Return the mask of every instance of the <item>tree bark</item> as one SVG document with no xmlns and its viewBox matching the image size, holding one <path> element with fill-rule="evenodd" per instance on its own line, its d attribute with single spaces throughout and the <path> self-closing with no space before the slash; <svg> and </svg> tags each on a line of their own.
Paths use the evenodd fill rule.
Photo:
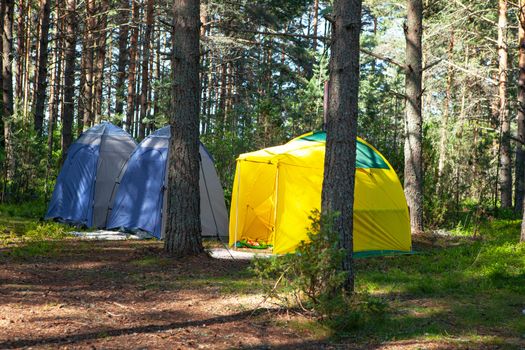
<svg viewBox="0 0 525 350">
<path fill-rule="evenodd" d="M 404 29 L 406 40 L 406 71 L 405 84 L 406 106 L 405 145 L 404 149 L 405 161 L 404 177 L 405 193 L 410 213 L 411 228 L 413 234 L 423 232 L 423 180 L 422 157 L 422 109 L 421 105 L 422 89 L 422 28 L 423 7 L 422 0 L 407 0 L 407 21 Z"/>
<path fill-rule="evenodd" d="M 508 116 L 507 103 L 507 73 L 508 64 L 507 27 L 507 0 L 499 0 L 498 35 L 498 86 L 499 108 L 498 110 L 501 136 L 500 155 L 499 153 L 500 163 L 499 172 L 498 176 L 500 189 L 501 208 L 510 208 L 512 205 L 512 180 L 511 165 L 510 142 L 510 121 Z"/>
<path fill-rule="evenodd" d="M 168 190 L 168 213 L 165 243 L 165 250 L 169 253 L 179 257 L 199 254 L 203 252 L 201 233 L 199 188 L 199 95 L 200 88 L 199 79 L 199 11 L 200 5 L 198 0 L 175 0 L 173 8 L 174 14 L 172 73 L 173 82 L 172 89 L 172 104 L 170 121 L 171 129 L 171 135 L 169 155 Z"/>
<path fill-rule="evenodd" d="M 139 140 L 142 140 L 145 136 L 145 123 L 144 121 L 148 116 L 149 109 L 148 104 L 149 76 L 150 46 L 153 27 L 154 0 L 147 0 L 146 15 L 146 26 L 144 34 L 143 43 L 142 72 L 141 98 L 140 103 L 141 105 L 140 110 L 139 133 Z"/>
<path fill-rule="evenodd" d="M 126 116 L 126 130 L 130 133 L 132 133 L 134 123 L 135 101 L 136 66 L 138 35 L 138 21 L 139 7 L 138 0 L 131 0 L 132 2 L 131 12 L 132 20 L 132 26 L 130 42 L 129 55 L 128 85 Z"/>
<path fill-rule="evenodd" d="M 64 84 L 64 106 L 62 116 L 62 162 L 66 158 L 68 149 L 72 141 L 72 127 L 74 116 L 74 110 L 75 82 L 74 74 L 75 66 L 76 42 L 76 0 L 66 0 L 66 38 L 64 47 L 65 53 Z"/>
<path fill-rule="evenodd" d="M 331 48 L 330 67 L 329 98 L 326 128 L 327 133 L 322 194 L 322 213 L 339 213 L 334 222 L 334 229 L 339 233 L 340 245 L 346 252 L 342 266 L 343 271 L 347 272 L 344 288 L 347 293 L 352 293 L 354 289 L 353 248 L 353 221 L 356 149 L 358 110 L 359 72 L 359 41 L 361 25 L 361 0 L 335 0 L 333 4 L 333 31 Z"/>
<path fill-rule="evenodd" d="M 11 180 L 14 174 L 15 166 L 14 152 L 12 142 L 12 136 L 11 123 L 13 115 L 13 83 L 12 74 L 13 48 L 12 35 L 14 15 L 14 0 L 5 0 L 2 2 L 3 8 L 3 19 L 2 42 L 2 93 L 3 113 L 2 118 L 4 126 L 5 163 L 7 180 Z"/>
<path fill-rule="evenodd" d="M 53 71 L 51 77 L 49 106 L 48 135 L 47 141 L 48 149 L 47 155 L 48 165 L 50 165 L 52 160 L 53 146 L 53 140 L 54 126 L 57 120 L 60 91 L 60 80 L 62 68 L 62 61 L 60 53 L 60 49 L 62 46 L 63 41 L 61 37 L 61 28 L 59 27 L 61 22 L 60 18 L 63 11 L 61 11 L 63 5 L 58 1 L 57 1 L 55 20 L 56 21 L 54 33 L 55 35 L 55 45 L 53 51 Z"/>
<path fill-rule="evenodd" d="M 36 98 L 34 112 L 34 126 L 35 130 L 40 137 L 42 134 L 44 117 L 45 115 L 45 105 L 48 77 L 47 78 L 48 70 L 48 54 L 49 32 L 50 10 L 50 0 L 40 0 L 40 32 L 38 66 L 37 74 L 35 78 L 36 85 Z"/>
<path fill-rule="evenodd" d="M 515 212 L 522 215 L 523 209 L 525 172 L 525 152 L 524 148 L 525 142 L 525 0 L 519 0 L 519 10 L 518 15 L 519 23 L 518 27 L 519 45 L 519 52 L 518 63 L 519 73 L 518 77 L 517 110 L 517 135 L 518 141 L 516 144 L 516 157 L 515 180 Z"/>
<path fill-rule="evenodd" d="M 124 84 L 126 77 L 126 69 L 128 58 L 128 41 L 129 27 L 128 22 L 130 17 L 129 12 L 129 0 L 122 0 L 121 3 L 120 22 L 118 43 L 119 47 L 118 53 L 117 74 L 117 79 L 115 87 L 115 96 L 116 100 L 115 105 L 115 113 L 122 115 L 123 113 L 123 107 L 125 98 L 124 89 Z"/>
<path fill-rule="evenodd" d="M 106 31 L 107 25 L 107 12 L 109 8 L 108 0 L 103 0 L 99 2 L 97 18 L 97 24 L 96 28 L 98 33 L 98 37 L 96 43 L 96 55 L 94 75 L 94 87 L 93 110 L 94 119 L 95 123 L 100 123 L 102 112 L 102 98 L 104 75 L 104 65 L 106 57 L 106 51 L 107 35 Z"/>
<path fill-rule="evenodd" d="M 25 13 L 26 13 L 24 0 L 19 1 L 18 9 L 19 13 L 18 18 L 17 48 L 16 76 L 15 91 L 15 96 L 19 97 L 22 96 L 23 86 L 23 76 L 25 51 L 25 26 L 26 20 Z"/>
<path fill-rule="evenodd" d="M 85 65 L 82 74 L 84 74 L 84 82 L 80 98 L 82 102 L 83 109 L 82 124 L 82 128 L 87 128 L 93 125 L 94 118 L 93 101 L 94 69 L 94 37 L 93 33 L 95 28 L 94 0 L 86 0 L 86 19 L 83 48 L 83 52 Z"/>
</svg>

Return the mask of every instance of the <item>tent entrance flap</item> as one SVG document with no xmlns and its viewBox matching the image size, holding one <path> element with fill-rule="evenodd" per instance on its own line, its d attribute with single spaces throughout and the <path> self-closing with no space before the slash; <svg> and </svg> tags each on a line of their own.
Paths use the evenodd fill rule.
<svg viewBox="0 0 525 350">
<path fill-rule="evenodd" d="M 236 176 L 234 183 L 234 188 L 236 189 L 235 198 L 232 202 L 232 207 L 235 211 L 235 219 L 231 221 L 230 242 L 232 244 L 244 239 L 256 241 L 261 241 L 265 243 L 273 243 L 274 233 L 275 228 L 276 202 L 277 168 L 276 164 L 238 160 Z M 274 186 L 265 186 L 270 182 Z M 242 172 L 242 186 L 240 175 Z M 245 188 L 251 190 L 243 191 Z"/>
</svg>

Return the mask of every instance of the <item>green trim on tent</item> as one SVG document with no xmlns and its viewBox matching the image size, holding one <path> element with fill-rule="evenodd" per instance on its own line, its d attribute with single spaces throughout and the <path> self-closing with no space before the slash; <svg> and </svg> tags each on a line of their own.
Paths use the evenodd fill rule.
<svg viewBox="0 0 525 350">
<path fill-rule="evenodd" d="M 376 250 L 374 251 L 370 251 L 354 252 L 353 257 L 358 259 L 361 258 L 375 257 L 384 256 L 388 256 L 409 255 L 413 255 L 418 253 L 414 251 L 410 251 L 388 250 Z"/>
<path fill-rule="evenodd" d="M 356 165 L 357 168 L 367 169 L 372 168 L 385 169 L 389 169 L 388 164 L 384 161 L 382 157 L 370 147 L 364 143 L 358 140 L 356 146 L 357 146 Z M 326 142 L 326 132 L 322 131 L 317 131 L 309 135 L 301 137 L 299 140 L 318 142 Z"/>
<path fill-rule="evenodd" d="M 300 138 L 300 140 L 310 141 L 319 142 L 326 142 L 326 132 L 324 131 L 314 131 L 311 135 L 307 135 Z"/>
</svg>

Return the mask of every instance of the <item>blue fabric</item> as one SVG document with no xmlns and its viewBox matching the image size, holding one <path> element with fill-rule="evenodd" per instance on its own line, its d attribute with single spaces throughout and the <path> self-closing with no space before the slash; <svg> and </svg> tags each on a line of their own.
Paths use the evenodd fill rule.
<svg viewBox="0 0 525 350">
<path fill-rule="evenodd" d="M 112 228 L 140 229 L 151 233 L 157 238 L 161 239 L 162 213 L 164 191 L 164 185 L 168 148 L 150 148 L 139 145 L 128 161 L 127 168 L 119 186 L 107 227 Z"/>
<path fill-rule="evenodd" d="M 90 226 L 92 222 L 92 206 L 94 191 L 94 185 L 99 155 L 99 146 L 79 143 L 74 143 L 68 151 L 68 155 L 58 177 L 52 197 L 46 214 L 46 218 L 59 218 L 68 222 Z"/>
</svg>

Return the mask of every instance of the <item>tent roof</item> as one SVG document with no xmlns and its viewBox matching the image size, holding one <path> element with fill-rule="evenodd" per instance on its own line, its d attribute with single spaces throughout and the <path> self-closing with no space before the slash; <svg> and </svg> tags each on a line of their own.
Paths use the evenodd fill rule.
<svg viewBox="0 0 525 350">
<path fill-rule="evenodd" d="M 249 153 L 241 154 L 237 159 L 255 162 L 260 162 L 274 164 L 281 162 L 297 165 L 297 161 L 302 158 L 309 157 L 314 153 L 325 152 L 326 134 L 324 131 L 310 132 L 293 139 L 287 143 L 283 145 L 272 147 Z M 385 158 L 372 146 L 365 141 L 358 137 L 356 146 L 357 148 L 356 163 L 356 167 L 366 169 L 372 168 L 389 169 L 391 168 Z"/>
<path fill-rule="evenodd" d="M 116 126 L 109 122 L 103 122 L 90 128 L 83 133 L 83 135 L 91 134 L 102 135 L 107 135 L 124 136 L 128 138 L 131 138 L 128 133 L 119 127 Z"/>
</svg>

